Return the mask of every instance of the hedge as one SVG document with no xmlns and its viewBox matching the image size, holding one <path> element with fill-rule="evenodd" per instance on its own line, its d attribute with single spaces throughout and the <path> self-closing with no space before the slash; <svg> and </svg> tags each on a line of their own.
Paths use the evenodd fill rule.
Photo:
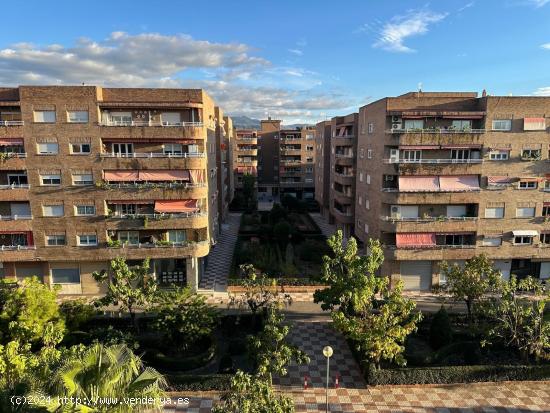
<svg viewBox="0 0 550 413">
<path fill-rule="evenodd" d="M 228 374 L 213 374 L 209 375 L 167 375 L 165 376 L 168 382 L 168 391 L 178 392 L 183 391 L 208 391 L 212 390 L 223 391 L 228 390 L 230 386 L 232 375 Z"/>
<path fill-rule="evenodd" d="M 373 385 L 399 385 L 422 384 L 447 384 L 476 382 L 499 381 L 515 381 L 538 380 L 546 380 L 550 379 L 550 364 L 542 365 L 484 365 L 462 366 L 429 367 L 413 368 L 402 368 L 384 369 L 376 370 L 374 367 L 366 369 L 365 378 L 368 384 Z"/>
<path fill-rule="evenodd" d="M 147 349 L 145 358 L 153 367 L 170 371 L 186 371 L 198 368 L 203 366 L 210 362 L 214 358 L 216 351 L 216 344 L 214 341 L 205 351 L 194 356 L 186 357 L 178 357 L 168 356 L 154 349 Z"/>
<path fill-rule="evenodd" d="M 265 285 L 271 285 L 274 279 L 278 286 L 325 286 L 325 284 L 319 281 L 316 281 L 309 278 L 268 278 L 265 283 Z M 242 286 L 250 282 L 249 280 L 232 278 L 228 278 L 228 286 Z M 258 281 L 254 284 L 259 284 L 261 281 Z"/>
</svg>

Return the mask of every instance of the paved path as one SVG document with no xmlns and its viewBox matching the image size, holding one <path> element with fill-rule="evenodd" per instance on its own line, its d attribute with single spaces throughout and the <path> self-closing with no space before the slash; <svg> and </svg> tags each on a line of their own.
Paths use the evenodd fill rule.
<svg viewBox="0 0 550 413">
<path fill-rule="evenodd" d="M 241 216 L 241 213 L 228 213 L 227 222 L 223 225 L 222 232 L 215 247 L 211 249 L 208 259 L 208 263 L 204 274 L 198 287 L 203 290 L 225 291 L 227 286 L 227 280 L 230 270 L 234 248 L 237 239 Z"/>
<path fill-rule="evenodd" d="M 329 237 L 333 235 L 336 231 L 336 227 L 333 225 L 328 223 L 328 221 L 323 217 L 322 217 L 320 213 L 310 213 L 311 218 L 312 218 L 319 227 L 320 228 L 323 235 L 328 238 Z"/>
</svg>

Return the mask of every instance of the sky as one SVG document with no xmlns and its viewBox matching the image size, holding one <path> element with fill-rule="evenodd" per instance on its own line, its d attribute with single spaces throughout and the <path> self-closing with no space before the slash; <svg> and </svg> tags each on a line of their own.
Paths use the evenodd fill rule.
<svg viewBox="0 0 550 413">
<path fill-rule="evenodd" d="M 383 97 L 398 95 L 421 88 L 425 91 L 486 91 L 493 95 L 550 95 L 550 0 L 434 0 L 430 2 L 411 0 L 335 0 L 219 1 L 114 0 L 106 1 L 25 0 L 6 2 L 2 6 L 3 19 L 0 28 L 0 86 L 38 84 L 88 84 L 123 87 L 201 87 L 213 96 L 226 113 L 261 118 L 268 116 L 281 119 L 286 123 L 309 123 L 356 111 L 358 107 Z"/>
</svg>

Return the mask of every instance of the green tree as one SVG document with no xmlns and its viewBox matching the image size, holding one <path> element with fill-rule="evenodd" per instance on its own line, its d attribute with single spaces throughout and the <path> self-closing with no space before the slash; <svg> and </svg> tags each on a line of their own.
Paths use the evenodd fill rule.
<svg viewBox="0 0 550 413">
<path fill-rule="evenodd" d="M 97 314 L 97 309 L 91 304 L 84 299 L 76 299 L 63 302 L 60 306 L 61 314 L 62 312 L 67 328 L 71 331 L 75 331 L 77 330 L 92 317 Z"/>
<path fill-rule="evenodd" d="M 442 292 L 450 294 L 454 300 L 463 301 L 466 305 L 468 317 L 468 321 L 471 327 L 473 323 L 473 313 L 476 305 L 485 297 L 490 293 L 498 291 L 501 281 L 501 273 L 493 267 L 493 263 L 483 254 L 467 260 L 463 268 L 456 264 L 450 266 L 445 262 L 442 263 L 441 270 L 447 280 L 445 285 L 441 287 Z"/>
<path fill-rule="evenodd" d="M 57 295 L 56 289 L 43 284 L 35 277 L 24 279 L 18 287 L 8 287 L 4 284 L 0 289 L 2 299 L 0 315 L 0 342 L 6 343 L 10 341 L 41 343 L 45 341 L 60 341 L 65 331 L 65 326 L 62 314 L 56 301 Z"/>
<path fill-rule="evenodd" d="M 176 288 L 175 290 L 162 293 L 157 304 L 153 309 L 157 315 L 154 325 L 156 329 L 162 331 L 175 348 L 184 351 L 203 338 L 211 335 L 217 322 L 218 317 L 218 313 L 214 307 L 206 303 L 206 297 L 193 293 L 190 288 Z"/>
<path fill-rule="evenodd" d="M 257 314 L 259 310 L 266 310 L 273 306 L 277 307 L 282 305 L 291 303 L 291 297 L 287 294 L 279 294 L 276 280 L 267 278 L 264 273 L 260 273 L 250 264 L 243 264 L 239 266 L 239 272 L 243 275 L 242 286 L 245 288 L 245 292 L 241 294 L 231 294 L 229 297 L 229 306 L 246 307 L 248 307 L 253 314 Z"/>
<path fill-rule="evenodd" d="M 314 295 L 314 301 L 321 304 L 322 310 L 331 310 L 338 308 L 346 314 L 352 314 L 358 309 L 364 308 L 370 301 L 379 284 L 376 278 L 375 274 L 383 261 L 383 253 L 378 240 L 369 240 L 369 254 L 365 256 L 357 256 L 357 241 L 351 237 L 344 246 L 342 231 L 338 230 L 335 234 L 328 239 L 327 243 L 333 252 L 333 256 L 327 255 L 323 257 L 322 280 L 329 286 L 325 289 L 316 291 Z"/>
<path fill-rule="evenodd" d="M 527 360 L 528 356 L 532 356 L 539 360 L 550 360 L 550 321 L 544 319 L 545 308 L 550 301 L 550 290 L 545 290 L 542 284 L 537 280 L 529 277 L 520 281 L 513 275 L 510 281 L 502 283 L 501 293 L 497 296 L 490 298 L 483 307 L 484 313 L 490 319 L 489 339 L 500 339 L 507 345 L 517 349 L 523 359 Z"/>
<path fill-rule="evenodd" d="M 256 187 L 256 177 L 249 174 L 244 174 L 242 181 L 242 192 L 246 210 L 251 211 L 255 210 L 257 206 L 256 190 L 255 185 Z"/>
<path fill-rule="evenodd" d="M 44 401 L 42 405 L 52 412 L 84 412 L 108 413 L 147 412 L 154 408 L 161 412 L 161 398 L 165 396 L 166 381 L 163 376 L 154 369 L 144 366 L 140 358 L 124 345 L 116 345 L 108 347 L 101 344 L 94 344 L 84 351 L 69 358 L 54 372 L 52 384 L 45 393 L 52 396 L 49 402 Z M 134 405 L 124 402 L 130 398 L 140 398 L 141 403 Z M 98 398 L 110 398 L 111 404 L 100 403 Z M 70 401 L 70 397 L 81 398 L 82 404 Z M 69 398 L 66 404 L 60 403 L 58 397 L 65 397 Z"/>
<path fill-rule="evenodd" d="M 222 396 L 222 403 L 216 406 L 212 409 L 212 413 L 294 413 L 294 405 L 291 398 L 283 395 L 277 396 L 268 382 L 258 377 L 247 374 L 239 370 L 235 375 L 232 380 L 230 389 Z"/>
<path fill-rule="evenodd" d="M 121 312 L 128 312 L 135 330 L 139 332 L 139 326 L 136 319 L 136 307 L 146 307 L 152 303 L 156 295 L 157 287 L 157 283 L 148 277 L 149 267 L 149 259 L 145 259 L 141 266 L 130 268 L 122 257 L 118 257 L 110 262 L 111 273 L 104 270 L 99 272 L 94 272 L 93 276 L 96 281 L 107 285 L 107 294 L 97 302 L 101 306 L 114 305 L 118 305 Z"/>
<path fill-rule="evenodd" d="M 422 315 L 415 311 L 416 304 L 402 295 L 403 285 L 401 281 L 391 289 L 388 277 L 377 277 L 376 273 L 383 262 L 383 252 L 379 242 L 371 239 L 369 242 L 368 255 L 358 257 L 356 240 L 352 238 L 344 245 L 342 232 L 338 231 L 327 241 L 333 252 L 333 257 L 323 256 L 323 279 L 328 285 L 327 289 L 315 292 L 315 302 L 322 302 L 322 309 L 330 309 L 335 326 L 354 342 L 358 350 L 378 368 L 382 360 L 392 361 L 399 365 L 407 364 L 403 354 L 405 341 L 408 335 L 415 331 Z"/>
<path fill-rule="evenodd" d="M 292 229 L 290 225 L 287 221 L 283 220 L 275 224 L 273 228 L 273 235 L 277 242 L 284 246 L 289 242 Z"/>
<path fill-rule="evenodd" d="M 290 325 L 283 325 L 284 317 L 276 308 L 270 308 L 263 329 L 260 333 L 249 337 L 249 346 L 250 354 L 256 366 L 258 374 L 268 380 L 268 384 L 272 385 L 272 374 L 283 376 L 287 375 L 287 366 L 293 361 L 299 364 L 306 364 L 310 362 L 308 355 L 297 347 L 292 345 L 287 341 L 287 337 L 290 331 Z"/>
</svg>

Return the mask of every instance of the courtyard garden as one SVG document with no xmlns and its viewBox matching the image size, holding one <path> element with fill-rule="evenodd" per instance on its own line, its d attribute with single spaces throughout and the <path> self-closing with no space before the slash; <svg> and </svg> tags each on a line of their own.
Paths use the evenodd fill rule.
<svg viewBox="0 0 550 413">
<path fill-rule="evenodd" d="M 275 204 L 271 211 L 251 212 L 242 214 L 238 240 L 235 247 L 231 274 L 230 285 L 237 283 L 241 276 L 238 269 L 242 264 L 251 264 L 259 271 L 271 278 L 278 278 L 284 283 L 305 283 L 318 281 L 321 273 L 322 257 L 330 252 L 325 239 L 320 230 L 308 213 Z"/>
</svg>

